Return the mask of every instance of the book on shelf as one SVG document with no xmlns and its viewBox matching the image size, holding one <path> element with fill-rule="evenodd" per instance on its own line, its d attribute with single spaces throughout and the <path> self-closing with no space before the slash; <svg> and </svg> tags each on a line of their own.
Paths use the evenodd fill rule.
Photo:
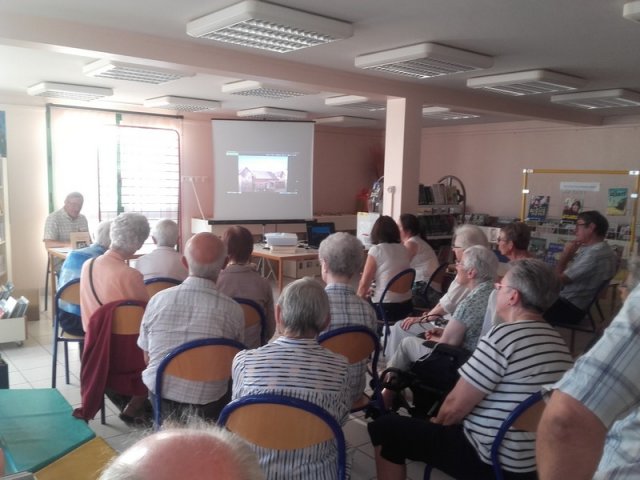
<svg viewBox="0 0 640 480">
<path fill-rule="evenodd" d="M 0 301 L 0 309 L 4 312 L 2 316 L 3 319 L 10 318 L 17 304 L 17 300 L 13 297 L 9 296 L 9 297 Z"/>
<path fill-rule="evenodd" d="M 573 197 L 566 197 L 564 200 L 564 205 L 562 213 L 562 221 L 565 223 L 576 223 L 578 214 L 582 211 L 582 201 Z"/>
<path fill-rule="evenodd" d="M 544 261 L 552 266 L 556 265 L 564 248 L 564 244 L 554 242 L 550 242 L 548 246 L 544 257 Z"/>
<path fill-rule="evenodd" d="M 24 317 L 27 311 L 29 305 L 29 301 L 26 297 L 22 296 L 17 300 L 16 305 L 10 315 L 10 318 L 15 318 Z"/>
<path fill-rule="evenodd" d="M 546 220 L 550 200 L 550 196 L 538 195 L 531 197 L 527 218 L 527 220 L 532 221 L 538 221 L 542 222 Z"/>
<path fill-rule="evenodd" d="M 625 215 L 628 195 L 628 188 L 609 188 L 608 191 L 607 215 L 614 216 L 620 216 Z"/>
<path fill-rule="evenodd" d="M 546 249 L 547 240 L 545 238 L 535 237 L 531 237 L 528 250 L 534 257 L 539 259 L 543 259 L 545 255 Z"/>
</svg>

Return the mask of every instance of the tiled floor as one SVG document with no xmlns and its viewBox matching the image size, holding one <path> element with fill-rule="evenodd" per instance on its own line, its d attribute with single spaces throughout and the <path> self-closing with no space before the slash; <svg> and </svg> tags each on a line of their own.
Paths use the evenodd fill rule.
<svg viewBox="0 0 640 480">
<path fill-rule="evenodd" d="M 0 355 L 8 362 L 9 372 L 10 388 L 49 388 L 51 384 L 52 349 L 51 336 L 51 324 L 48 314 L 43 312 L 40 321 L 28 322 L 28 338 L 20 348 L 14 343 L 0 343 Z M 352 480 L 376 479 L 373 452 L 366 429 L 366 421 L 361 413 L 351 417 L 344 427 L 346 438 L 352 449 Z M 89 423 L 96 434 L 104 438 L 114 449 L 121 451 L 143 436 L 146 432 L 127 427 L 117 416 L 115 407 L 107 402 L 107 425 L 100 425 L 99 415 Z M 57 388 L 73 407 L 80 404 L 79 376 L 80 366 L 77 346 L 72 344 L 70 348 L 70 385 L 65 384 L 64 375 L 64 357 L 60 347 L 58 359 L 57 380 Z M 408 465 L 408 478 L 412 480 L 422 479 L 424 464 L 415 462 Z M 432 475 L 432 480 L 445 480 L 451 478 L 436 471 Z"/>
</svg>

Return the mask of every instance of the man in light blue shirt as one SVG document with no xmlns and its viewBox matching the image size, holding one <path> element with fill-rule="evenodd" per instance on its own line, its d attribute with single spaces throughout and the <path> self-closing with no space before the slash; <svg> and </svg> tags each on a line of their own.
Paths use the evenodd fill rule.
<svg viewBox="0 0 640 480">
<path fill-rule="evenodd" d="M 111 221 L 103 221 L 98 226 L 96 233 L 96 241 L 88 247 L 70 251 L 60 270 L 57 284 L 59 289 L 72 280 L 80 278 L 82 266 L 87 260 L 102 255 L 109 247 L 111 242 L 110 237 L 110 229 Z M 73 335 L 84 335 L 82 324 L 80 317 L 80 306 L 61 301 L 60 305 L 59 320 L 62 330 Z"/>
<path fill-rule="evenodd" d="M 537 456 L 539 476 L 541 480 L 570 479 L 640 479 L 640 286 L 640 263 L 633 261 L 622 294 L 632 289 L 621 310 L 595 346 L 581 357 L 557 384 L 541 420 L 538 431 Z"/>
</svg>

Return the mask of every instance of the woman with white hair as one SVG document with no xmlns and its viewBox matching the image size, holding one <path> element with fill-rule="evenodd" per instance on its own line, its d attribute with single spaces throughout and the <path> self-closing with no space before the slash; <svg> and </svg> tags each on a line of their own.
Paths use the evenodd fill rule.
<svg viewBox="0 0 640 480">
<path fill-rule="evenodd" d="M 185 280 L 188 275 L 188 271 L 182 260 L 183 256 L 176 249 L 179 236 L 179 231 L 177 223 L 170 219 L 162 219 L 157 222 L 152 231 L 151 235 L 156 247 L 153 251 L 137 259 L 135 263 L 135 268 L 142 273 L 145 281 L 154 278 L 169 278 L 177 280 L 181 282 Z"/>
<path fill-rule="evenodd" d="M 88 362 L 96 362 L 100 364 L 109 360 L 101 355 L 100 347 L 95 346 L 106 340 L 104 336 L 96 333 L 104 323 L 98 311 L 101 306 L 120 300 L 134 300 L 146 303 L 149 298 L 141 273 L 126 263 L 142 245 L 149 235 L 149 226 L 146 216 L 137 213 L 129 212 L 121 214 L 112 221 L 110 229 L 111 244 L 109 250 L 102 255 L 84 263 L 80 281 L 80 296 L 82 323 L 84 329 L 87 333 L 81 373 L 81 392 L 83 396 L 83 406 L 74 413 L 77 417 L 88 419 L 93 418 L 95 406 L 90 393 L 95 381 L 95 375 L 85 367 Z M 106 393 L 116 402 L 123 405 L 121 419 L 127 424 L 138 424 L 147 395 L 147 391 L 139 375 L 132 375 L 127 371 L 126 385 L 128 391 L 121 391 L 122 396 L 113 395 L 109 388 Z"/>
<path fill-rule="evenodd" d="M 467 296 L 470 291 L 465 285 L 460 283 L 457 273 L 447 292 L 440 300 L 438 304 L 426 314 L 420 317 L 409 317 L 404 320 L 393 325 L 390 331 L 385 354 L 389 357 L 393 356 L 400 343 L 404 338 L 417 335 L 425 331 L 422 324 L 439 315 L 449 319 L 458 305 Z M 482 230 L 478 226 L 465 224 L 456 228 L 452 243 L 452 249 L 456 260 L 460 260 L 465 249 L 475 245 L 489 247 L 488 239 Z"/>
<path fill-rule="evenodd" d="M 349 390 L 346 358 L 320 346 L 317 341 L 317 336 L 329 324 L 329 303 L 327 295 L 319 282 L 308 277 L 293 282 L 285 287 L 276 307 L 276 323 L 279 336 L 275 341 L 257 349 L 240 351 L 234 359 L 232 370 L 233 400 L 254 394 L 271 393 L 303 399 L 318 405 L 334 417 L 341 425 L 346 419 L 351 405 Z M 253 445 L 252 449 L 257 453 L 260 464 L 268 478 L 334 480 L 336 476 L 337 453 L 334 440 L 330 440 L 312 447 L 293 451 L 274 451 Z"/>
</svg>

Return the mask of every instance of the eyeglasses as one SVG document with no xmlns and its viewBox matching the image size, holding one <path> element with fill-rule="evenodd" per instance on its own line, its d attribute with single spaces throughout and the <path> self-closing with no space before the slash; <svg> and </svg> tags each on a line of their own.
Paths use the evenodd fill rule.
<svg viewBox="0 0 640 480">
<path fill-rule="evenodd" d="M 577 222 L 576 225 L 576 227 L 584 227 L 588 225 L 586 222 Z"/>
<path fill-rule="evenodd" d="M 499 283 L 495 283 L 494 285 L 495 289 L 499 291 L 500 289 L 505 288 L 509 288 L 514 290 L 518 290 L 517 289 L 511 286 Z"/>
<path fill-rule="evenodd" d="M 498 237 L 497 240 L 498 243 L 502 242 L 506 243 L 509 240 L 503 237 Z"/>
</svg>

